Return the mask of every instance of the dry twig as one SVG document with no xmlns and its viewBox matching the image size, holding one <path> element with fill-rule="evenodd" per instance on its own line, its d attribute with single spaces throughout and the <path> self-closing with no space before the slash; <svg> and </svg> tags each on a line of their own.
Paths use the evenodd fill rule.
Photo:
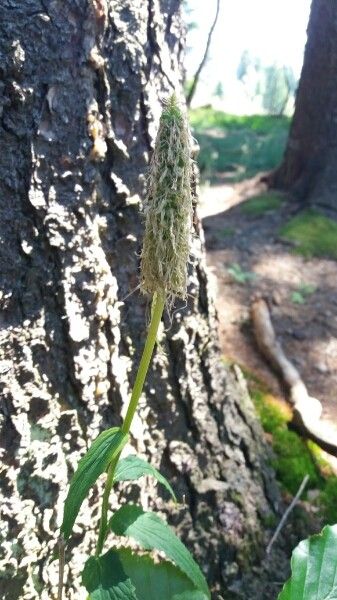
<svg viewBox="0 0 337 600">
<path fill-rule="evenodd" d="M 272 547 L 281 531 L 284 526 L 287 519 L 289 515 L 295 506 L 298 502 L 304 490 L 309 479 L 309 475 L 305 475 L 301 484 L 296 494 L 287 508 L 282 517 L 267 547 L 266 551 L 267 555 L 270 554 Z"/>
</svg>

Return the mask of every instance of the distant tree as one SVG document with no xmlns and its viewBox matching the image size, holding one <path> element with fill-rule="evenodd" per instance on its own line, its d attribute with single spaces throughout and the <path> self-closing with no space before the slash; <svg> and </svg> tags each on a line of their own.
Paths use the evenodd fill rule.
<svg viewBox="0 0 337 600">
<path fill-rule="evenodd" d="M 263 86 L 261 84 L 261 60 L 257 57 L 252 56 L 247 49 L 242 52 L 236 73 L 238 81 L 242 83 L 245 93 L 252 102 L 257 96 L 261 95 L 261 90 Z"/>
<path fill-rule="evenodd" d="M 224 91 L 222 82 L 219 81 L 216 86 L 213 93 L 213 96 L 220 99 L 221 101 L 224 97 Z"/>
<path fill-rule="evenodd" d="M 292 68 L 284 66 L 280 67 L 275 63 L 264 68 L 264 78 L 262 96 L 262 101 L 263 107 L 269 114 L 280 115 L 284 114 L 289 103 L 290 98 L 294 94 L 296 86 L 296 80 Z"/>
<path fill-rule="evenodd" d="M 238 65 L 236 74 L 239 81 L 244 82 L 246 76 L 248 72 L 249 67 L 253 64 L 253 60 L 251 56 L 250 55 L 249 50 L 245 49 L 242 53 L 240 60 Z"/>
<path fill-rule="evenodd" d="M 283 162 L 270 178 L 272 185 L 290 190 L 303 200 L 337 210 L 337 197 L 336 193 L 337 181 L 337 73 L 337 3 L 330 0 L 313 0 L 308 28 L 308 40 L 306 46 L 303 67 L 296 99 L 295 111 Z"/>
</svg>

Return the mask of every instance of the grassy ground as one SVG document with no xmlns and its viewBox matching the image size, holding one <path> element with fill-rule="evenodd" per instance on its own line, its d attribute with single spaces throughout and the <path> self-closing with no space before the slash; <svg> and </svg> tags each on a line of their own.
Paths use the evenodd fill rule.
<svg viewBox="0 0 337 600">
<path fill-rule="evenodd" d="M 287 117 L 265 116 L 261 115 L 251 116 L 235 116 L 226 114 L 208 107 L 193 109 L 190 113 L 190 120 L 193 134 L 200 146 L 198 161 L 202 179 L 211 183 L 222 182 L 237 182 L 253 176 L 260 171 L 266 171 L 276 166 L 281 161 L 286 141 L 290 122 Z"/>
</svg>

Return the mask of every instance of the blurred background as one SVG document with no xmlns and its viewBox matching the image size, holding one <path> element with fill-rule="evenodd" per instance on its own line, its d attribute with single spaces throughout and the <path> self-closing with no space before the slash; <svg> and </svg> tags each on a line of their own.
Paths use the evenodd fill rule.
<svg viewBox="0 0 337 600">
<path fill-rule="evenodd" d="M 248 0 L 237 0 L 233 2 L 221 2 L 217 23 L 212 38 L 208 58 L 201 75 L 192 103 L 193 108 L 210 103 L 214 108 L 238 115 L 262 114 L 291 115 L 294 107 L 294 97 L 301 70 L 310 8 L 310 0 L 285 0 L 281 3 L 268 0 L 257 0 L 253 3 Z M 216 1 L 204 3 L 200 0 L 185 0 L 185 17 L 188 28 L 186 61 L 185 61 L 187 89 L 200 63 L 216 10 Z"/>
<path fill-rule="evenodd" d="M 214 291 L 219 319 L 219 331 L 223 360 L 229 364 L 240 364 L 247 378 L 250 392 L 268 438 L 274 448 L 276 459 L 274 466 L 284 491 L 293 494 L 310 471 L 309 487 L 313 489 L 329 487 L 327 504 L 332 507 L 337 497 L 337 459 L 322 451 L 326 439 L 336 439 L 337 406 L 335 395 L 337 380 L 337 332 L 336 299 L 337 263 L 336 177 L 329 165 L 329 139 L 334 136 L 331 126 L 329 81 L 336 76 L 328 70 L 335 36 L 327 8 L 333 7 L 322 1 L 314 2 L 306 77 L 300 82 L 312 0 L 256 1 L 186 0 L 184 7 L 188 33 L 185 63 L 185 91 L 193 134 L 199 145 L 198 162 L 201 182 L 200 213 L 204 227 L 208 267 L 213 276 Z M 318 439 L 306 430 L 304 440 L 288 427 L 293 418 L 291 391 L 286 375 L 267 351 L 261 353 L 261 334 L 270 317 L 279 346 L 302 380 L 308 395 L 318 398 L 322 412 L 320 449 L 305 438 Z M 317 456 L 324 456 L 329 465 L 331 478 L 326 479 L 317 463 Z M 296 94 L 300 88 L 301 106 L 294 115 Z M 308 417 L 313 419 L 314 407 L 307 402 Z M 333 521 L 337 514 L 334 508 L 327 518 Z M 255 319 L 263 316 L 257 328 Z M 287 147 L 292 122 L 292 136 Z"/>
</svg>

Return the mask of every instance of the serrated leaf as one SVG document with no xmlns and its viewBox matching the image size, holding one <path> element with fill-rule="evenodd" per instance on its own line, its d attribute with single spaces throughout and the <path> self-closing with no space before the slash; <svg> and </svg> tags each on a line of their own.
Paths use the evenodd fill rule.
<svg viewBox="0 0 337 600">
<path fill-rule="evenodd" d="M 337 525 L 324 527 L 321 533 L 313 536 L 301 542 L 295 549 L 292 556 L 291 563 L 292 576 L 285 585 L 278 597 L 278 600 L 337 600 Z"/>
<path fill-rule="evenodd" d="M 139 506 L 131 504 L 126 504 L 115 513 L 110 520 L 110 527 L 115 534 L 130 537 L 137 541 L 144 549 L 149 550 L 156 549 L 164 552 L 167 558 L 171 560 L 183 571 L 196 587 L 210 597 L 210 595 L 207 583 L 199 567 L 192 557 L 190 553 L 168 525 L 157 515 L 151 512 L 146 512 Z"/>
<path fill-rule="evenodd" d="M 117 481 L 133 481 L 137 480 L 143 476 L 148 475 L 153 477 L 167 489 L 175 502 L 177 502 L 176 497 L 171 486 L 164 476 L 154 467 L 146 461 L 134 455 L 130 455 L 119 461 L 115 471 L 114 480 Z"/>
<path fill-rule="evenodd" d="M 80 460 L 76 471 L 71 480 L 67 496 L 64 507 L 64 513 L 61 532 L 66 540 L 69 537 L 81 506 L 90 489 L 95 483 L 100 475 L 107 469 L 109 464 L 122 449 L 127 441 L 128 435 L 123 433 L 119 428 L 111 428 L 101 433 L 92 444 L 87 452 Z"/>
<path fill-rule="evenodd" d="M 99 558 L 90 558 L 86 563 L 83 574 L 83 583 L 89 593 L 89 600 L 207 600 L 208 596 L 195 588 L 190 580 L 173 564 L 165 561 L 156 564 L 150 555 L 136 555 L 129 548 L 112 549 Z"/>
</svg>

